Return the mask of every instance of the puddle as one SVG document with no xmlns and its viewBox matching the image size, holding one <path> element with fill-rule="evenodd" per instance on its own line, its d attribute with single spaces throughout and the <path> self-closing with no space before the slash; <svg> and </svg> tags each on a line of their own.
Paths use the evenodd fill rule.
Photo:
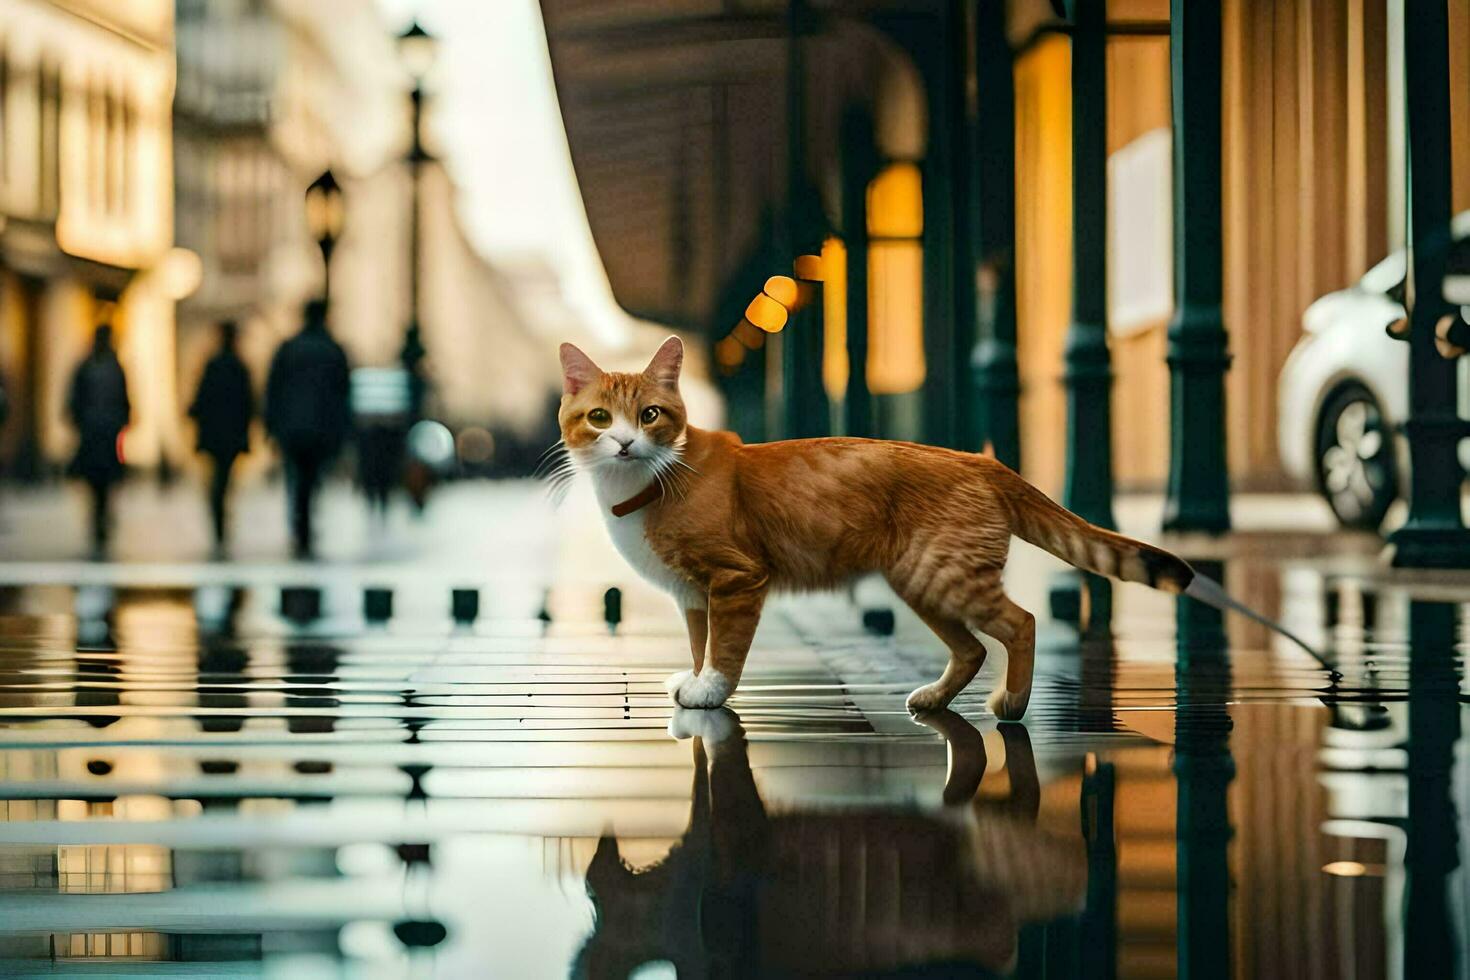
<svg viewBox="0 0 1470 980">
<path fill-rule="evenodd" d="M 1258 564 L 1242 570 L 1288 606 L 1279 612 L 1332 646 L 1338 676 L 1252 632 L 1173 605 L 1118 606 L 1113 634 L 1053 644 L 1039 655 L 1037 687 L 1025 726 L 998 726 L 983 708 L 988 673 L 945 714 L 914 722 L 902 698 L 937 662 L 931 650 L 856 630 L 828 643 L 796 624 L 767 631 L 730 712 L 682 713 L 674 722 L 660 682 L 685 656 L 683 638 L 634 621 L 618 636 L 596 621 L 544 624 L 535 615 L 486 615 L 470 629 L 443 618 L 364 622 L 361 603 L 266 587 L 8 586 L 0 596 L 0 974 L 595 977 L 800 975 L 1464 977 L 1470 899 L 1464 843 L 1470 835 L 1470 709 L 1463 674 L 1466 607 Z"/>
</svg>

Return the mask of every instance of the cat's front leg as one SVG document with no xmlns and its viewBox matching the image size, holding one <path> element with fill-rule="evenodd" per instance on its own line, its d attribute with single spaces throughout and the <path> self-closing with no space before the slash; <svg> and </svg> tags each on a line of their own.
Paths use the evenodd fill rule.
<svg viewBox="0 0 1470 980">
<path fill-rule="evenodd" d="M 677 672 L 665 680 L 665 688 L 672 697 L 685 681 L 694 677 L 702 670 L 705 660 L 708 635 L 708 612 L 706 607 L 694 607 L 686 603 L 681 603 L 684 614 L 693 665 L 692 669 Z"/>
<path fill-rule="evenodd" d="M 760 615 L 767 589 L 767 576 L 752 570 L 718 572 L 711 580 L 708 608 L 709 654 L 699 670 L 669 688 L 676 703 L 686 708 L 712 708 L 722 706 L 738 684 Z"/>
<path fill-rule="evenodd" d="M 709 622 L 708 611 L 705 607 L 693 608 L 686 606 L 684 612 L 691 652 L 693 667 L 693 673 L 698 674 L 702 669 L 705 661 Z"/>
</svg>

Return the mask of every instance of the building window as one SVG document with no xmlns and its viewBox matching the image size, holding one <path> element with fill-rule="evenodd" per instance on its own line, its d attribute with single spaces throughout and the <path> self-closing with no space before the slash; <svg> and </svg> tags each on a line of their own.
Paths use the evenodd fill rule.
<svg viewBox="0 0 1470 980">
<path fill-rule="evenodd" d="M 902 162 L 889 165 L 869 184 L 867 195 L 867 221 L 869 240 L 869 309 L 867 379 L 869 389 L 876 394 L 900 394 L 915 391 L 923 385 L 926 374 L 923 331 L 923 207 L 920 169 L 914 163 Z"/>
<path fill-rule="evenodd" d="M 39 164 L 37 188 L 37 201 L 39 213 L 43 218 L 54 219 L 58 211 L 60 194 L 60 127 L 62 83 L 59 66 L 43 62 L 39 72 L 38 96 L 39 100 L 40 137 L 37 143 Z"/>
<path fill-rule="evenodd" d="M 121 100 L 120 115 L 120 123 L 119 182 L 122 210 L 125 217 L 132 216 L 137 193 L 134 159 L 138 130 L 137 113 L 131 99 L 125 93 Z"/>
<path fill-rule="evenodd" d="M 10 83 L 10 66 L 7 54 L 0 49 L 0 187 L 8 187 L 10 179 L 10 172 L 8 146 L 9 103 Z"/>
</svg>

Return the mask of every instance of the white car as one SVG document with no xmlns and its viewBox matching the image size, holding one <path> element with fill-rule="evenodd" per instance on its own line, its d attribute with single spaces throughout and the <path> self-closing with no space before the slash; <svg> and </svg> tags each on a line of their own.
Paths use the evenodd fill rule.
<svg viewBox="0 0 1470 980">
<path fill-rule="evenodd" d="M 1377 530 L 1390 506 L 1406 489 L 1409 451 L 1399 429 L 1408 412 L 1409 343 L 1389 337 L 1385 327 L 1404 316 L 1406 253 L 1399 249 L 1382 260 L 1352 286 L 1320 297 L 1303 313 L 1303 334 L 1285 363 L 1278 381 L 1278 441 L 1283 467 L 1296 480 L 1315 484 L 1343 526 Z M 1464 418 L 1470 410 L 1470 357 L 1459 358 L 1459 412 Z M 1451 227 L 1457 246 L 1470 241 L 1470 211 L 1456 216 Z M 1470 439 L 1460 445 L 1461 464 L 1470 464 Z M 1452 293 L 1447 279 L 1446 296 Z"/>
</svg>

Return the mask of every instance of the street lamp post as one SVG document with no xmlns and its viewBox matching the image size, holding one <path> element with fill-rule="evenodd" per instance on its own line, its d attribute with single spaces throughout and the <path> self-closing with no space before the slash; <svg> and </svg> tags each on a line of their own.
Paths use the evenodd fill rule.
<svg viewBox="0 0 1470 980">
<path fill-rule="evenodd" d="M 310 184 L 305 193 L 305 209 L 308 228 L 320 248 L 323 260 L 323 299 L 329 303 L 331 296 L 331 258 L 336 244 L 341 234 L 345 217 L 344 194 L 332 171 L 328 168 Z"/>
<path fill-rule="evenodd" d="M 413 82 L 411 93 L 411 143 L 407 158 L 411 180 L 410 277 L 409 323 L 406 333 L 407 344 L 418 347 L 420 333 L 421 195 L 420 178 L 424 165 L 434 160 L 424 146 L 422 135 L 423 108 L 425 99 L 424 79 L 435 61 L 437 42 L 415 19 L 397 40 L 400 57 Z"/>
</svg>

